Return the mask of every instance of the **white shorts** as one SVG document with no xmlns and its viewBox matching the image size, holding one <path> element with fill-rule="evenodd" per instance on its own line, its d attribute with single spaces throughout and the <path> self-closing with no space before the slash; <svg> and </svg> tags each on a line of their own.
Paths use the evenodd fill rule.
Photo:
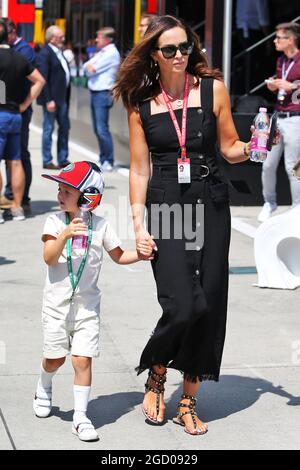
<svg viewBox="0 0 300 470">
<path fill-rule="evenodd" d="M 100 320 L 99 316 L 94 316 L 82 319 L 71 321 L 53 318 L 53 317 L 44 313 L 42 318 L 44 338 L 43 354 L 44 358 L 53 359 L 64 357 L 69 354 L 86 357 L 99 357 L 99 346 Z"/>
</svg>

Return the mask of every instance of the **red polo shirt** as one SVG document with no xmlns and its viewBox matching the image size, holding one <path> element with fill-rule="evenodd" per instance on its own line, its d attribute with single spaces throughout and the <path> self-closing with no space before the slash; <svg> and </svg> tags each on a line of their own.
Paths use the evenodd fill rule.
<svg viewBox="0 0 300 470">
<path fill-rule="evenodd" d="M 284 55 L 279 58 L 277 62 L 276 75 L 277 79 L 282 79 L 282 72 L 284 62 L 286 71 L 291 63 L 291 62 L 295 62 L 288 75 L 286 80 L 292 83 L 298 80 L 298 91 L 293 90 L 293 91 L 287 93 L 286 97 L 282 105 L 278 104 L 276 109 L 280 111 L 289 112 L 300 112 L 300 50 L 293 58 L 289 59 Z M 292 102 L 293 95 L 297 102 L 297 104 Z"/>
</svg>

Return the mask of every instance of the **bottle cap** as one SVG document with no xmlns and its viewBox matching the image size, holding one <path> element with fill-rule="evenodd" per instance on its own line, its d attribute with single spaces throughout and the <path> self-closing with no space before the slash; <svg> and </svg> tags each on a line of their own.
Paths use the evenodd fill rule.
<svg viewBox="0 0 300 470">
<path fill-rule="evenodd" d="M 260 107 L 259 110 L 259 112 L 265 112 L 266 113 L 267 112 L 267 108 L 263 107 Z"/>
</svg>

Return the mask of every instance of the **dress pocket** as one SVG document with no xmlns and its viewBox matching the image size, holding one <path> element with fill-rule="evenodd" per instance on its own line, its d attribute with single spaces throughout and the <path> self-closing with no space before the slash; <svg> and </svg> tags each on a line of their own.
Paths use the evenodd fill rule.
<svg viewBox="0 0 300 470">
<path fill-rule="evenodd" d="M 147 198 L 147 202 L 151 204 L 152 203 L 154 203 L 159 204 L 164 202 L 165 190 L 161 188 L 155 188 L 149 187 L 148 189 Z"/>
<path fill-rule="evenodd" d="M 229 202 L 229 191 L 228 184 L 223 182 L 224 183 L 220 183 L 214 184 L 210 186 L 209 187 L 210 194 L 212 201 L 218 204 L 225 203 Z"/>
</svg>

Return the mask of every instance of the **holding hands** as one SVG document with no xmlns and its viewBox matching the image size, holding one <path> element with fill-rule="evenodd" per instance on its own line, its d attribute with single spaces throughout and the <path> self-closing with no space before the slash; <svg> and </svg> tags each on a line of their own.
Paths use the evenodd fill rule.
<svg viewBox="0 0 300 470">
<path fill-rule="evenodd" d="M 139 259 L 142 260 L 153 260 L 154 256 L 153 251 L 157 251 L 157 247 L 153 239 L 154 237 L 149 234 L 145 229 L 143 229 L 136 233 L 136 247 Z"/>
</svg>

